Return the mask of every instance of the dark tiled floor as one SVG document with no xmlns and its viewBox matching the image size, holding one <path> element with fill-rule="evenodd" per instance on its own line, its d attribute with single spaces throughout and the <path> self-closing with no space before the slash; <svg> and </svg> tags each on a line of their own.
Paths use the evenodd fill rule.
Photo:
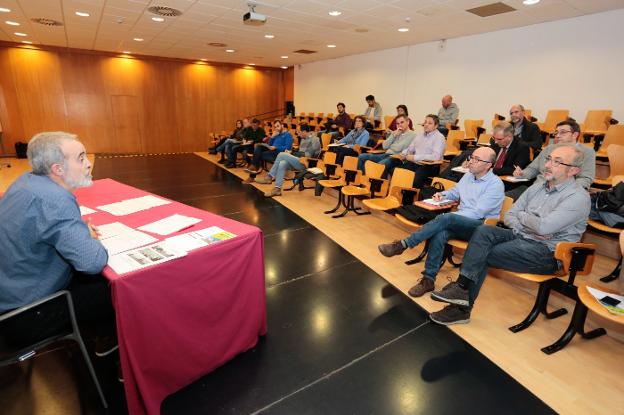
<svg viewBox="0 0 624 415">
<path fill-rule="evenodd" d="M 331 240 L 292 212 L 272 200 L 264 199 L 258 190 L 244 185 L 234 176 L 193 154 L 98 159 L 94 173 L 97 178 L 109 177 L 139 188 L 260 227 L 264 231 L 267 298 L 268 334 L 252 349 L 166 399 L 162 407 L 162 414 L 237 414 L 260 413 L 291 414 L 344 414 L 473 413 L 553 413 L 543 403 L 448 329 L 431 324 L 423 310 Z M 9 382 L 1 371 L 0 406 L 16 414 L 31 413 L 33 398 L 78 402 L 72 411 L 63 408 L 58 414 L 101 413 L 98 400 L 77 355 L 70 359 L 63 350 L 56 350 L 34 360 L 31 364 L 11 369 Z M 114 361 L 97 362 L 109 398 L 114 405 L 109 414 L 124 413 L 123 391 L 115 379 Z M 35 376 L 41 376 L 62 393 L 50 397 L 30 387 Z"/>
</svg>

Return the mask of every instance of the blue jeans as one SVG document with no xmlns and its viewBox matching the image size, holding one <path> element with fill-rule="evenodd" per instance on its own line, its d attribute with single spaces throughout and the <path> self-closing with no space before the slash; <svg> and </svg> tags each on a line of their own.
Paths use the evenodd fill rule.
<svg viewBox="0 0 624 415">
<path fill-rule="evenodd" d="M 381 177 L 384 179 L 387 178 L 390 168 L 393 159 L 390 156 L 390 154 L 373 154 L 365 153 L 358 156 L 358 169 L 366 175 L 365 168 L 366 161 L 372 161 L 384 165 L 384 171 Z"/>
<path fill-rule="evenodd" d="M 518 272 L 538 274 L 552 274 L 558 270 L 558 261 L 554 258 L 553 253 L 546 245 L 540 242 L 524 238 L 511 230 L 487 225 L 483 225 L 476 229 L 470 241 L 464 256 L 460 274 L 472 281 L 469 294 L 471 306 L 473 304 L 487 275 L 488 266 Z"/>
<path fill-rule="evenodd" d="M 409 248 L 413 248 L 424 241 L 429 240 L 429 246 L 423 273 L 424 277 L 429 278 L 435 281 L 438 272 L 442 264 L 445 246 L 449 239 L 453 239 L 470 240 L 473 233 L 483 222 L 482 220 L 473 219 L 454 213 L 447 213 L 436 216 L 437 217 L 424 225 L 405 239 Z"/>
<path fill-rule="evenodd" d="M 271 150 L 266 147 L 262 145 L 255 145 L 254 152 L 252 161 L 252 165 L 259 169 L 262 161 L 273 162 L 278 154 L 279 154 L 279 150 Z"/>
<path fill-rule="evenodd" d="M 228 153 L 229 154 L 231 146 L 235 143 L 237 143 L 237 141 L 233 139 L 229 138 L 230 139 L 226 139 L 223 143 L 216 147 L 216 149 L 217 153 L 222 152 Z"/>
<path fill-rule="evenodd" d="M 299 158 L 291 154 L 284 152 L 278 153 L 278 155 L 271 169 L 268 174 L 275 179 L 275 187 L 281 189 L 284 179 L 285 173 L 290 170 L 301 170 L 305 169 L 305 165 L 300 162 Z"/>
<path fill-rule="evenodd" d="M 243 155 L 251 148 L 251 144 L 249 145 L 245 145 L 233 144 L 233 146 L 232 144 L 227 152 L 228 162 L 231 163 L 235 164 L 237 158 L 236 153 L 239 152 L 243 153 Z"/>
</svg>

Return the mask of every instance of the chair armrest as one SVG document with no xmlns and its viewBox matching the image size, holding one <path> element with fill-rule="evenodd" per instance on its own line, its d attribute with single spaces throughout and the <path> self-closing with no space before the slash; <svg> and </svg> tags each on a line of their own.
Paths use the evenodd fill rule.
<svg viewBox="0 0 624 415">
<path fill-rule="evenodd" d="M 555 259 L 559 260 L 563 267 L 563 271 L 567 274 L 572 270 L 576 271 L 577 274 L 582 275 L 590 274 L 593 264 L 596 247 L 597 246 L 594 244 L 567 242 L 559 242 L 556 246 L 554 255 Z"/>
<path fill-rule="evenodd" d="M 414 163 L 421 165 L 439 165 L 443 164 L 443 161 L 441 160 L 419 160 L 421 161 L 417 161 Z"/>
</svg>

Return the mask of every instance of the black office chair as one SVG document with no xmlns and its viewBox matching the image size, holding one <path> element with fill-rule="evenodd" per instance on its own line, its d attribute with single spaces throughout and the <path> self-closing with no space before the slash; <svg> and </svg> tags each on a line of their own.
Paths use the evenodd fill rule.
<svg viewBox="0 0 624 415">
<path fill-rule="evenodd" d="M 108 408 L 108 406 L 77 325 L 72 299 L 69 291 L 63 290 L 50 295 L 44 298 L 9 312 L 0 315 L 0 367 L 6 366 L 33 358 L 38 351 L 53 343 L 66 340 L 73 340 L 78 344 L 91 376 L 94 382 L 104 408 Z M 34 324 L 36 329 L 29 332 L 21 330 L 21 322 L 28 320 L 30 330 Z M 54 321 L 54 325 L 49 324 Z"/>
</svg>

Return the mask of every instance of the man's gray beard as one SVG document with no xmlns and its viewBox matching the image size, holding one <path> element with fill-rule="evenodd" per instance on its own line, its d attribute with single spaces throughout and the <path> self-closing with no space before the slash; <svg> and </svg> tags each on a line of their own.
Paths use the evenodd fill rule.
<svg viewBox="0 0 624 415">
<path fill-rule="evenodd" d="M 66 181 L 67 184 L 70 188 L 75 189 L 91 186 L 92 184 L 92 176 L 90 175 L 87 177 L 83 177 L 79 180 L 75 181 L 72 179 L 67 178 Z"/>
</svg>

